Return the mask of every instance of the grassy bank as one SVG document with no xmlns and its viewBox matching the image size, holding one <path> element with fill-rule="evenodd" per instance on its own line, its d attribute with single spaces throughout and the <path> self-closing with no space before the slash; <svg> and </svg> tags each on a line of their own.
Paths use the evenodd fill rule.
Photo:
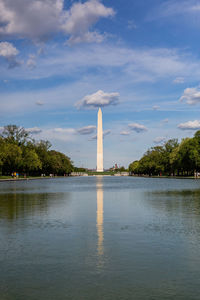
<svg viewBox="0 0 200 300">
<path fill-rule="evenodd" d="M 110 176 L 115 174 L 115 172 L 109 171 L 102 172 L 90 171 L 92 172 L 88 171 L 86 172 L 89 176 L 98 175 L 105 175 Z"/>
<path fill-rule="evenodd" d="M 34 177 L 32 176 L 28 177 L 30 176 L 25 177 L 21 176 L 17 178 L 13 178 L 12 176 L 0 176 L 0 181 L 15 181 L 30 180 L 43 179 L 47 179 L 61 177 L 65 177 L 63 176 L 59 176 L 53 177 L 47 176 L 43 177 L 39 176 L 34 176 Z"/>
<path fill-rule="evenodd" d="M 145 175 L 129 175 L 132 177 L 137 177 L 152 178 L 161 178 L 176 179 L 200 179 L 200 177 L 190 176 L 170 176 L 164 175 L 160 176 L 152 175 L 153 176 Z"/>
</svg>

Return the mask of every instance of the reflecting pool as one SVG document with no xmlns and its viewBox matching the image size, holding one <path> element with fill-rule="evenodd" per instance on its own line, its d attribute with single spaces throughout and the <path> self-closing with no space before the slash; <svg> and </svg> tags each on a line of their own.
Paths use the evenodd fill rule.
<svg viewBox="0 0 200 300">
<path fill-rule="evenodd" d="M 12 182 L 0 182 L 0 300 L 21 300 L 106 299 L 160 299 L 182 299 L 191 300 L 200 299 L 199 293 L 200 279 L 200 180 L 121 177 L 99 177 L 76 177 L 47 179 Z"/>
</svg>

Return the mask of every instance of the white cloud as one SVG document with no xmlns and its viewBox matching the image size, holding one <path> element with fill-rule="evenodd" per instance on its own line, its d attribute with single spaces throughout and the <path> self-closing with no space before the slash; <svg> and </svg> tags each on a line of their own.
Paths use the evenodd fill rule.
<svg viewBox="0 0 200 300">
<path fill-rule="evenodd" d="M 7 42 L 0 42 L 0 56 L 4 58 L 8 63 L 9 70 L 10 69 L 20 65 L 23 62 L 18 61 L 16 58 L 16 57 L 19 53 L 19 52 L 11 43 Z"/>
<path fill-rule="evenodd" d="M 92 25 L 94 25 L 100 18 L 104 17 L 106 18 L 114 15 L 114 9 L 105 7 L 102 3 L 97 0 L 90 0 L 83 3 L 74 3 L 69 10 L 64 10 L 64 0 L 18 0 L 0 0 L 0 35 L 5 36 L 14 36 L 20 38 L 27 38 L 35 40 L 45 40 L 55 34 L 61 32 L 69 35 L 69 43 L 78 42 L 89 42 L 100 41 L 100 34 L 89 31 Z"/>
<path fill-rule="evenodd" d="M 36 39 L 45 39 L 53 33 L 58 30 L 59 26 L 59 20 L 62 14 L 63 8 L 63 0 L 46 0 L 40 1 L 28 0 L 30 1 L 22 0 L 0 0 L 0 34 L 5 35 L 14 35 L 20 38 L 25 37 Z"/>
<path fill-rule="evenodd" d="M 176 77 L 173 81 L 173 83 L 178 84 L 183 84 L 185 82 L 184 77 Z"/>
<path fill-rule="evenodd" d="M 73 128 L 55 128 L 54 127 L 53 132 L 57 133 L 68 134 L 73 134 L 77 131 Z"/>
<path fill-rule="evenodd" d="M 65 141 L 70 139 L 68 138 L 75 134 L 75 129 L 71 128 L 42 128 L 34 127 L 32 128 L 26 128 L 26 132 L 27 131 L 32 134 L 37 136 L 37 139 L 51 140 L 50 141 L 54 140 L 58 140 Z"/>
<path fill-rule="evenodd" d="M 172 80 L 180 76 L 187 76 L 188 80 L 192 81 L 200 76 L 200 60 L 194 59 L 194 57 L 188 53 L 181 53 L 176 49 L 155 48 L 143 49 L 144 48 L 133 49 L 117 45 L 103 44 L 94 44 L 81 47 L 68 47 L 64 48 L 56 45 L 50 46 L 45 46 L 48 54 L 37 57 L 37 67 L 29 71 L 22 68 L 20 72 L 6 72 L 5 68 L 0 65 L 0 79 L 4 73 L 3 80 L 6 76 L 9 80 L 11 76 L 18 79 L 25 78 L 34 79 L 45 78 L 57 75 L 70 75 L 73 79 L 75 75 L 83 81 L 86 76 L 90 76 L 88 71 L 92 70 L 92 76 L 95 77 L 94 70 L 97 71 L 99 78 L 104 79 L 104 83 L 111 80 L 114 85 L 130 84 L 134 82 L 153 82 L 162 80 L 165 78 Z M 102 89 L 110 88 L 103 86 Z M 115 71 L 118 67 L 118 72 Z M 96 86 L 99 90 L 99 85 Z"/>
<path fill-rule="evenodd" d="M 48 137 L 49 135 L 53 138 L 60 139 L 58 140 L 63 140 L 68 139 L 71 135 L 71 137 L 76 135 L 77 134 L 84 135 L 88 135 L 94 133 L 95 129 L 96 131 L 96 126 L 90 125 L 84 127 L 76 129 L 77 128 L 57 128 L 44 130 L 43 132 L 47 134 Z"/>
<path fill-rule="evenodd" d="M 200 6 L 197 2 L 199 1 L 193 0 L 182 0 L 180 5 L 180 1 L 174 0 L 169 0 L 167 1 L 161 2 L 161 5 L 156 7 L 151 13 L 147 19 L 148 20 L 154 20 L 160 18 L 166 17 L 185 16 L 191 16 L 191 17 L 198 13 L 200 10 Z"/>
<path fill-rule="evenodd" d="M 5 68 L 4 64 L 0 64 L 0 78 L 9 80 L 11 83 L 14 78 L 14 80 L 31 79 L 36 80 L 53 76 L 62 75 L 69 76 L 69 83 L 58 86 L 46 86 L 38 90 L 33 89 L 25 91 L 13 91 L 8 89 L 2 95 L 2 100 L 0 106 L 0 110 L 2 114 L 13 112 L 15 113 L 19 112 L 24 113 L 28 111 L 32 111 L 37 110 L 36 101 L 44 98 L 45 107 L 51 110 L 57 108 L 62 109 L 74 105 L 78 99 L 95 91 L 101 86 L 103 91 L 110 91 L 110 85 L 117 86 L 117 88 L 123 96 L 123 101 L 131 100 L 132 95 L 127 96 L 126 88 L 131 87 L 134 82 L 159 81 L 165 78 L 175 78 L 171 74 L 184 72 L 189 74 L 190 78 L 195 78 L 200 76 L 200 61 L 193 62 L 191 57 L 181 56 L 174 50 L 176 54 L 179 66 L 177 69 L 172 51 L 168 51 L 168 56 L 164 57 L 164 50 L 157 49 L 157 56 L 152 54 L 152 49 L 146 49 L 144 54 L 144 49 L 132 49 L 119 46 L 103 45 L 90 45 L 90 46 L 61 49 L 48 47 L 48 55 L 38 57 L 37 68 L 30 70 L 24 67 L 10 71 Z M 153 65 L 159 60 L 165 61 L 166 58 L 166 63 L 163 62 L 163 68 L 156 70 Z M 144 64 L 143 57 L 148 57 L 149 64 Z M 128 65 L 132 65 L 132 72 L 127 68 Z M 98 72 L 90 72 L 90 70 L 98 70 Z M 135 90 L 139 95 L 137 86 Z M 169 65 L 172 65 L 169 71 Z M 132 97 L 136 99 L 137 95 Z"/>
<path fill-rule="evenodd" d="M 87 135 L 92 133 L 96 130 L 96 126 L 90 125 L 88 126 L 87 126 L 77 129 L 77 133 L 83 135 Z"/>
<path fill-rule="evenodd" d="M 151 108 L 153 108 L 153 110 L 158 110 L 160 107 L 161 106 L 155 105 Z"/>
<path fill-rule="evenodd" d="M 192 105 L 196 104 L 200 102 L 200 91 L 199 89 L 195 87 L 196 88 L 186 88 L 184 91 L 183 95 L 181 96 L 180 101 L 186 101 L 186 103 Z"/>
<path fill-rule="evenodd" d="M 44 104 L 44 102 L 40 101 L 36 101 L 35 104 L 39 106 L 43 106 Z"/>
<path fill-rule="evenodd" d="M 65 31 L 71 36 L 67 43 L 72 44 L 82 42 L 100 42 L 103 40 L 103 36 L 96 32 L 89 32 L 89 28 L 98 21 L 99 18 L 113 16 L 114 14 L 114 9 L 105 7 L 102 3 L 96 0 L 90 0 L 84 3 L 74 3 L 71 8 L 66 14 L 66 21 L 63 27 L 64 31 Z"/>
<path fill-rule="evenodd" d="M 193 121 L 189 121 L 185 123 L 180 123 L 177 127 L 182 130 L 196 130 L 200 129 L 200 122 L 199 120 L 195 120 Z"/>
<path fill-rule="evenodd" d="M 147 129 L 144 125 L 136 123 L 132 123 L 127 126 L 131 129 L 129 130 L 132 130 L 138 133 L 142 132 L 147 131 Z"/>
<path fill-rule="evenodd" d="M 81 42 L 86 43 L 91 43 L 95 42 L 96 43 L 100 43 L 104 40 L 105 36 L 106 35 L 100 34 L 97 32 L 86 32 L 86 33 L 81 35 L 73 36 L 68 40 L 66 44 L 71 45 L 81 43 Z"/>
<path fill-rule="evenodd" d="M 14 45 L 8 42 L 0 42 L 0 56 L 1 56 L 8 59 L 9 58 L 16 57 L 14 56 L 18 55 L 19 51 L 13 46 Z"/>
<path fill-rule="evenodd" d="M 121 135 L 127 136 L 130 135 L 130 132 L 125 130 L 123 131 L 121 131 L 120 134 Z"/>
<path fill-rule="evenodd" d="M 34 134 L 37 138 L 37 140 L 43 139 L 44 140 L 48 140 L 51 142 L 55 140 L 62 141 L 67 141 L 74 140 L 77 132 L 77 129 L 73 128 L 50 128 L 44 128 L 34 127 L 32 128 L 26 128 L 26 131 L 33 135 L 34 137 Z"/>
<path fill-rule="evenodd" d="M 164 137 L 156 137 L 153 142 L 156 144 L 160 144 L 166 141 L 166 138 Z"/>
<path fill-rule="evenodd" d="M 137 26 L 133 20 L 130 20 L 129 19 L 127 28 L 130 30 L 137 29 Z"/>
<path fill-rule="evenodd" d="M 95 93 L 90 95 L 88 95 L 86 96 L 77 103 L 76 106 L 79 108 L 83 107 L 88 108 L 105 107 L 103 106 L 115 105 L 119 103 L 119 93 L 113 92 L 115 93 L 106 93 L 101 90 L 100 90 Z"/>
<path fill-rule="evenodd" d="M 40 134 L 38 136 L 39 139 L 49 140 L 50 142 L 57 141 L 67 142 L 68 141 L 73 141 L 75 138 L 76 130 L 73 128 L 44 128 Z"/>
<path fill-rule="evenodd" d="M 36 56 L 32 54 L 30 54 L 26 64 L 27 64 L 27 67 L 31 69 L 35 68 L 36 66 Z"/>
<path fill-rule="evenodd" d="M 180 74 L 190 76 L 191 79 L 200 75 L 200 63 L 187 53 L 185 55 L 174 49 L 157 48 L 141 49 L 134 49 L 113 45 L 93 45 L 82 49 L 76 48 L 71 51 L 71 49 L 56 51 L 57 57 L 51 57 L 51 61 L 49 61 L 51 68 L 55 64 L 54 72 L 59 72 L 63 67 L 63 72 L 69 71 L 77 69 L 78 72 L 84 68 L 105 68 L 111 72 L 115 71 L 116 77 L 120 78 L 126 76 L 125 80 L 137 82 L 151 82 L 165 78 L 171 78 L 171 80 L 175 77 L 179 77 Z M 121 68 L 118 74 L 114 68 Z"/>
<path fill-rule="evenodd" d="M 190 9 L 191 11 L 195 12 L 199 12 L 200 10 L 200 4 L 195 4 L 191 6 Z"/>
<path fill-rule="evenodd" d="M 37 136 L 37 139 L 40 140 L 40 139 L 49 140 L 50 142 L 57 141 L 65 142 L 68 141 L 77 141 L 77 135 L 78 134 L 82 135 L 84 139 L 85 139 L 84 135 L 88 135 L 93 133 L 96 129 L 96 126 L 90 125 L 78 129 L 74 128 L 61 128 L 63 127 L 55 128 L 40 128 L 36 127 L 30 128 L 25 129 L 32 134 Z M 105 130 L 103 133 L 103 138 L 111 133 L 111 130 Z M 92 136 L 89 140 L 94 140 L 98 137 L 95 135 L 96 136 Z M 79 140 L 81 137 L 78 138 Z"/>
<path fill-rule="evenodd" d="M 35 134 L 33 135 L 41 133 L 42 131 L 43 130 L 37 127 L 32 127 L 34 128 L 26 128 L 26 131 L 30 133 L 31 134 Z"/>
<path fill-rule="evenodd" d="M 169 121 L 169 119 L 167 117 L 165 120 L 164 118 L 161 122 L 164 124 L 168 123 Z"/>
</svg>

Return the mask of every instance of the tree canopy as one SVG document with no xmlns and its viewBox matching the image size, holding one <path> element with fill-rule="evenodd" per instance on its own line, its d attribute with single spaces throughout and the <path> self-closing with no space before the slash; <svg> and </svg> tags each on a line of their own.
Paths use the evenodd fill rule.
<svg viewBox="0 0 200 300">
<path fill-rule="evenodd" d="M 64 154 L 60 152 L 54 150 L 50 150 L 51 146 L 50 141 L 36 141 L 31 137 L 30 133 L 23 128 L 15 125 L 8 125 L 3 128 L 2 134 L 1 132 L 0 137 L 0 173 L 5 175 L 9 175 L 13 172 L 24 173 L 31 175 L 46 174 L 55 174 L 60 175 L 67 174 L 71 173 L 74 167 L 70 158 Z"/>
<path fill-rule="evenodd" d="M 132 162 L 129 166 L 129 171 L 134 174 L 155 175 L 194 175 L 194 173 L 200 171 L 200 130 L 195 133 L 194 138 L 184 138 L 179 144 L 178 139 L 171 139 L 165 142 L 164 145 L 150 148 L 143 156 L 140 160 Z"/>
</svg>

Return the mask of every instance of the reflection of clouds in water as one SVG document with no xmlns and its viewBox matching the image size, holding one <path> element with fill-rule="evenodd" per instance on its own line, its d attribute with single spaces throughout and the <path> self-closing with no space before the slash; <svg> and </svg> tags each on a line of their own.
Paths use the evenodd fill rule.
<svg viewBox="0 0 200 300">
<path fill-rule="evenodd" d="M 103 222 L 103 181 L 102 183 L 103 179 L 102 177 L 97 177 L 96 187 L 97 191 L 97 217 L 96 222 L 98 241 L 97 247 L 98 255 L 99 257 L 103 255 L 104 253 L 103 241 L 104 241 Z"/>
</svg>

